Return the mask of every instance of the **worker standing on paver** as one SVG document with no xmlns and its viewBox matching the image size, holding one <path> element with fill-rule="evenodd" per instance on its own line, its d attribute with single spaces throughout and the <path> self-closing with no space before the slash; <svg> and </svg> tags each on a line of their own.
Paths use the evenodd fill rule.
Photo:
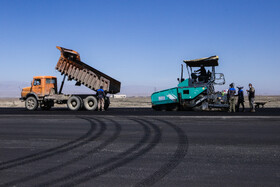
<svg viewBox="0 0 280 187">
<path fill-rule="evenodd" d="M 247 90 L 249 100 L 250 110 L 251 112 L 255 112 L 254 102 L 255 98 L 255 90 L 251 83 L 249 83 L 249 90 Z"/>
<path fill-rule="evenodd" d="M 229 85 L 230 87 L 228 91 L 228 94 L 227 94 L 230 107 L 229 106 L 229 111 L 227 112 L 235 112 L 235 95 L 236 91 L 234 87 L 234 83 L 232 83 Z"/>
<path fill-rule="evenodd" d="M 103 86 L 100 86 L 100 89 L 97 90 L 97 94 L 98 104 L 98 110 L 103 111 L 104 111 L 104 103 L 105 93 L 103 89 Z"/>
<path fill-rule="evenodd" d="M 239 112 L 240 105 L 241 103 L 242 108 L 242 112 L 244 112 L 244 93 L 242 89 L 244 88 L 242 87 L 237 87 L 238 89 L 238 95 L 237 93 L 238 97 L 237 108 L 237 112 Z"/>
</svg>

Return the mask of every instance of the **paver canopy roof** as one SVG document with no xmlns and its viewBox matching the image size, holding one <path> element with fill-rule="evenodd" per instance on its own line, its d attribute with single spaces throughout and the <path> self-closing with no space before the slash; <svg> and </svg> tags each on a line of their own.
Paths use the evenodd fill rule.
<svg viewBox="0 0 280 187">
<path fill-rule="evenodd" d="M 210 57 L 197 59 L 191 60 L 186 60 L 182 61 L 184 62 L 190 67 L 200 67 L 202 65 L 206 67 L 209 66 L 218 66 L 218 62 L 219 58 L 218 56 L 212 56 Z"/>
</svg>

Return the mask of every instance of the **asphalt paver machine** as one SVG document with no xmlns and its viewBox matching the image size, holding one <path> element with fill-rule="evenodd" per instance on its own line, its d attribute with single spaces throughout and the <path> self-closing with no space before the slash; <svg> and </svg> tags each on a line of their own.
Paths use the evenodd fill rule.
<svg viewBox="0 0 280 187">
<path fill-rule="evenodd" d="M 214 85 L 225 85 L 225 78 L 223 73 L 216 73 L 216 67 L 220 64 L 218 63 L 219 57 L 217 56 L 211 56 L 211 57 L 192 60 L 185 60 L 183 61 L 186 65 L 189 77 L 186 79 L 183 78 L 183 65 L 182 63 L 181 78 L 178 78 L 179 83 L 176 87 L 160 91 L 154 92 L 151 96 L 152 108 L 156 110 L 206 110 L 214 108 L 227 109 L 229 106 L 227 102 L 226 94 L 222 92 L 216 92 Z M 201 68 L 203 67 L 208 70 L 206 74 L 202 75 L 198 75 L 194 69 Z"/>
</svg>

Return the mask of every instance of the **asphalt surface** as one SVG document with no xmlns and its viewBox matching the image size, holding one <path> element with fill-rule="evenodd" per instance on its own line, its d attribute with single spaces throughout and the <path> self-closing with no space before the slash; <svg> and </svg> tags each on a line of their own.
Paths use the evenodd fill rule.
<svg viewBox="0 0 280 187">
<path fill-rule="evenodd" d="M 260 109 L 255 113 L 197 112 L 157 112 L 147 108 L 136 108 L 132 109 L 114 108 L 104 112 L 72 111 L 62 108 L 54 109 L 50 111 L 37 111 L 31 112 L 21 108 L 0 108 L 0 186 L 152 186 L 280 186 L 280 109 Z"/>
</svg>

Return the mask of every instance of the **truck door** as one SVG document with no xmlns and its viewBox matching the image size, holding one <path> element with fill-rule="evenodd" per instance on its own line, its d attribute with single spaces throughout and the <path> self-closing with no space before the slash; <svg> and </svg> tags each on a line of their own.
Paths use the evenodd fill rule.
<svg viewBox="0 0 280 187">
<path fill-rule="evenodd" d="M 34 79 L 32 89 L 32 91 L 38 95 L 42 95 L 42 83 L 41 79 Z"/>
<path fill-rule="evenodd" d="M 45 93 L 43 94 L 48 95 L 56 93 L 57 91 L 57 87 L 56 78 L 46 78 L 45 91 Z M 54 93 L 52 93 L 53 91 Z"/>
</svg>

